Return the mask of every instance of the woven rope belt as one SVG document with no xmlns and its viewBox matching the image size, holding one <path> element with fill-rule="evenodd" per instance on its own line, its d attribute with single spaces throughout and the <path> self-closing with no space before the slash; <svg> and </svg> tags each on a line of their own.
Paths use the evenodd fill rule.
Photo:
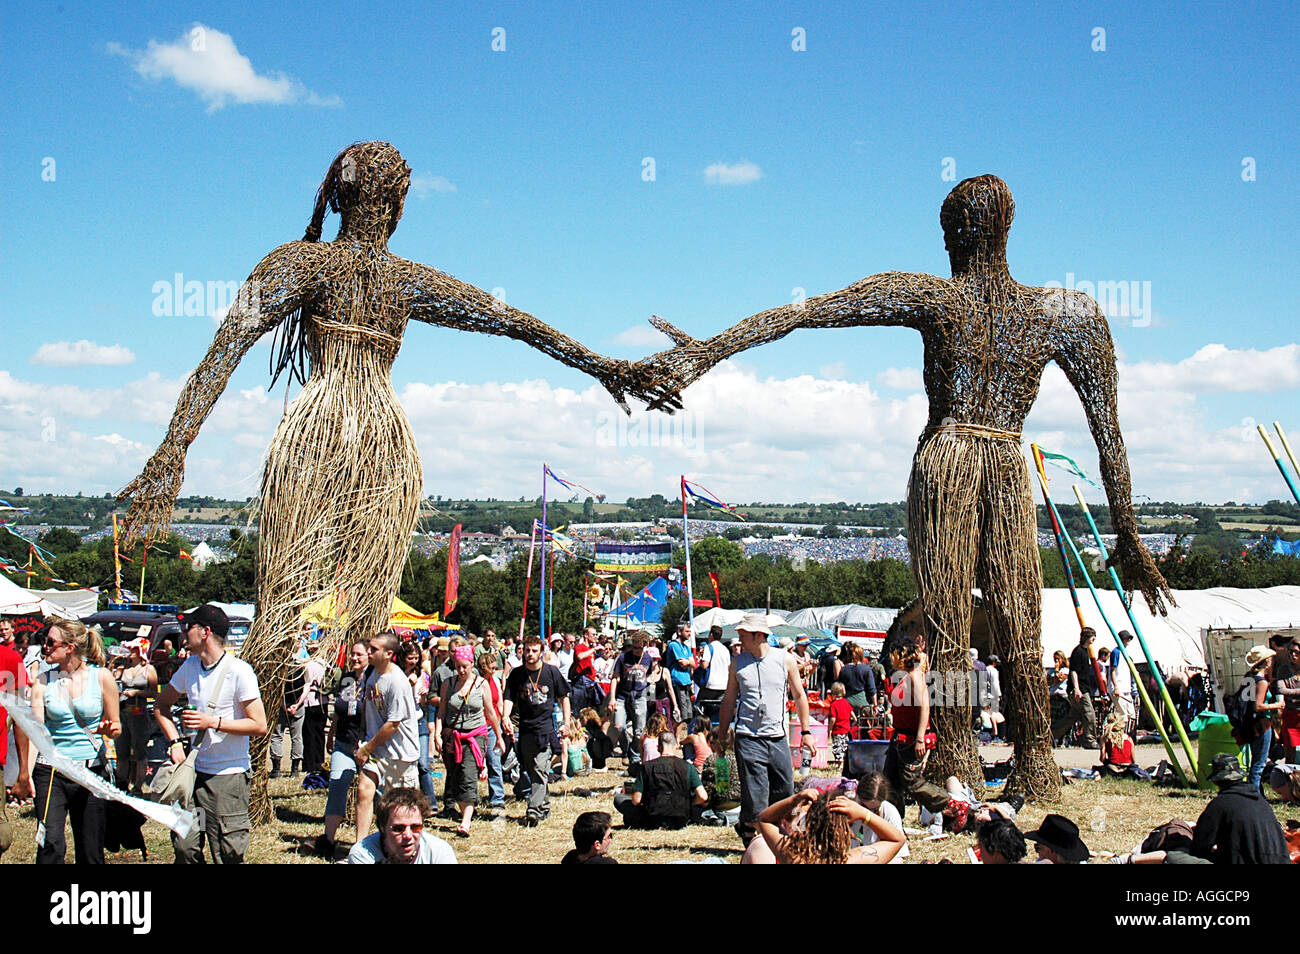
<svg viewBox="0 0 1300 954">
<path fill-rule="evenodd" d="M 377 346 L 390 357 L 395 357 L 400 349 L 401 339 L 378 330 L 358 325 L 344 324 L 316 318 L 313 322 L 314 327 L 320 332 L 326 333 L 331 336 L 348 337 L 366 341 Z"/>
<path fill-rule="evenodd" d="M 970 423 L 950 423 L 946 424 L 927 426 L 923 432 L 923 436 L 938 435 L 946 434 L 956 436 L 971 437 L 1020 443 L 1022 438 L 1021 433 Z"/>
</svg>

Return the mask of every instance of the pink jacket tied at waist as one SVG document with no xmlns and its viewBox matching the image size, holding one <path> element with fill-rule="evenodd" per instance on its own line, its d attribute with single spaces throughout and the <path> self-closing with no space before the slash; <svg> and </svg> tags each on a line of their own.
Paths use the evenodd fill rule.
<svg viewBox="0 0 1300 954">
<path fill-rule="evenodd" d="M 481 770 L 485 764 L 485 756 L 476 739 L 487 735 L 491 727 L 486 723 L 476 729 L 466 732 L 453 729 L 453 738 L 455 758 L 458 764 L 463 758 L 463 743 L 468 740 L 477 766 Z"/>
</svg>

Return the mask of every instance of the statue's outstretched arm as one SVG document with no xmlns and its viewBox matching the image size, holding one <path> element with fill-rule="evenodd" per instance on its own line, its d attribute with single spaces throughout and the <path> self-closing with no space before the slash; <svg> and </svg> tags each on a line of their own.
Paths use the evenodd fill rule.
<svg viewBox="0 0 1300 954">
<path fill-rule="evenodd" d="M 184 475 L 185 455 L 242 357 L 262 336 L 303 305 L 308 291 L 304 261 L 314 260 L 315 244 L 297 242 L 278 247 L 257 265 L 241 289 L 202 360 L 183 387 L 166 435 L 142 472 L 117 495 L 119 500 L 130 497 L 132 502 L 123 525 L 128 540 L 140 533 L 150 540 L 167 532 Z M 309 245 L 307 256 L 301 248 Z"/>
<path fill-rule="evenodd" d="M 647 403 L 665 401 L 675 408 L 667 391 L 637 369 L 631 362 L 613 359 L 594 353 L 580 343 L 529 314 L 512 307 L 487 292 L 431 267 L 412 263 L 413 274 L 409 281 L 411 317 L 428 323 L 461 330 L 506 336 L 522 341 L 567 365 L 590 375 L 606 388 L 624 410 L 628 410 L 625 394 Z"/>
<path fill-rule="evenodd" d="M 1117 412 L 1117 376 L 1114 346 L 1104 314 L 1094 300 L 1078 292 L 1056 292 L 1067 297 L 1065 309 L 1055 309 L 1063 314 L 1056 331 L 1054 359 L 1062 369 L 1080 397 L 1099 454 L 1100 472 L 1109 503 L 1112 525 L 1117 537 L 1112 562 L 1119 564 L 1125 586 L 1141 590 L 1152 613 L 1168 614 L 1163 600 L 1173 601 L 1168 585 L 1139 536 L 1137 523 L 1132 504 L 1129 466 Z"/>
<path fill-rule="evenodd" d="M 871 325 L 921 328 L 952 303 L 956 291 L 951 282 L 928 274 L 891 272 L 870 276 L 844 289 L 758 313 L 703 341 L 692 337 L 656 315 L 650 322 L 674 340 L 676 347 L 637 363 L 658 379 L 671 379 L 674 395 L 692 383 L 718 363 L 749 348 L 775 341 L 800 328 L 835 328 Z"/>
</svg>

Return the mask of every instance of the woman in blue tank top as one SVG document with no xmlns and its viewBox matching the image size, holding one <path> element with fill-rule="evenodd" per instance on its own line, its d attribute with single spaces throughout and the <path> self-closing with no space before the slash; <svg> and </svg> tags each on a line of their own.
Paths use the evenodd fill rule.
<svg viewBox="0 0 1300 954">
<path fill-rule="evenodd" d="M 49 625 L 41 648 L 44 660 L 57 668 L 45 673 L 31 686 L 33 715 L 44 721 L 59 755 L 88 766 L 95 773 L 108 778 L 106 741 L 121 734 L 118 688 L 105 666 L 104 650 L 98 634 L 76 621 L 60 620 Z M 52 768 L 43 755 L 38 756 L 29 739 L 25 756 L 35 796 L 35 811 L 38 824 L 37 864 L 64 864 L 66 851 L 64 828 L 67 817 L 71 814 L 76 863 L 104 864 L 105 802 Z"/>
</svg>

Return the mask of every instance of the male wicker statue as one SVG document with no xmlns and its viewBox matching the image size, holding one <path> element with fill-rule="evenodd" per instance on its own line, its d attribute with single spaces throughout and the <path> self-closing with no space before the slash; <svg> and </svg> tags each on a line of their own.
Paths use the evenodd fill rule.
<svg viewBox="0 0 1300 954">
<path fill-rule="evenodd" d="M 934 670 L 963 676 L 967 671 L 972 586 L 982 587 L 995 652 L 1000 656 L 1009 731 L 1016 748 L 1012 789 L 1050 801 L 1059 795 L 1059 773 L 1052 759 L 1040 641 L 1041 577 L 1034 505 L 1020 442 L 1020 429 L 1036 397 L 1045 365 L 1055 360 L 1078 392 L 1096 443 L 1117 539 L 1114 556 L 1128 585 L 1141 589 L 1152 609 L 1161 611 L 1168 587 L 1139 538 L 1131 504 L 1128 466 L 1117 418 L 1115 351 L 1105 317 L 1093 299 L 1076 291 L 1024 287 L 1011 278 L 1004 253 L 1015 204 L 1001 179 L 987 175 L 961 181 L 944 200 L 940 217 L 953 278 L 893 272 L 870 276 L 847 288 L 754 315 L 706 341 L 696 340 L 658 317 L 651 321 L 678 344 L 647 362 L 684 388 L 724 358 L 799 329 L 884 325 L 912 327 L 922 334 L 929 419 L 915 452 L 908 497 L 910 548 Z M 981 784 L 981 765 L 969 725 L 969 699 L 939 699 L 931 718 L 940 740 L 929 774 Z"/>
</svg>

